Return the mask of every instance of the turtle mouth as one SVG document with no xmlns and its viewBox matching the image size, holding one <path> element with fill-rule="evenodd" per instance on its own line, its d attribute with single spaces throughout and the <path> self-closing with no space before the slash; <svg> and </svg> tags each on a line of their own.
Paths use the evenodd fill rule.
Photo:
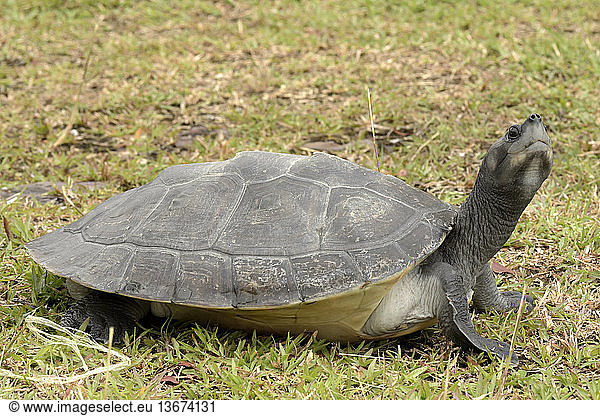
<svg viewBox="0 0 600 416">
<path fill-rule="evenodd" d="M 510 154 L 514 154 L 519 153 L 523 151 L 528 151 L 528 153 L 532 151 L 547 151 L 545 152 L 551 151 L 551 147 L 547 140 L 543 138 L 539 138 L 535 139 L 532 139 L 525 143 L 521 145 L 517 146 L 511 146 L 507 153 Z"/>
<path fill-rule="evenodd" d="M 538 139 L 527 145 L 524 149 L 525 150 L 537 151 L 541 151 L 543 150 L 547 151 L 550 149 L 550 145 L 545 141 L 541 139 Z"/>
<path fill-rule="evenodd" d="M 521 176 L 526 172 L 529 172 L 531 177 L 535 178 L 539 177 L 539 172 L 545 171 L 551 166 L 553 153 L 551 145 L 549 141 L 542 138 L 534 139 L 532 136 L 531 139 L 519 145 L 510 148 L 502 164 L 507 171 L 515 172 L 519 171 Z"/>
</svg>

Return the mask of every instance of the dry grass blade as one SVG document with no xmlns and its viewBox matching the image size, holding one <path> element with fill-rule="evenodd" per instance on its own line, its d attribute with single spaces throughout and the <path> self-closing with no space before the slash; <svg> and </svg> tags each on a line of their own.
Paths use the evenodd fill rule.
<svg viewBox="0 0 600 416">
<path fill-rule="evenodd" d="M 378 152 L 375 133 L 374 121 L 372 109 L 371 95 L 369 87 L 367 85 L 367 90 L 368 104 L 370 120 L 372 137 L 373 142 L 373 146 L 376 159 L 378 172 L 380 172 L 380 165 Z"/>
<path fill-rule="evenodd" d="M 524 305 L 525 297 L 527 287 L 524 283 L 523 287 L 516 319 L 514 328 L 510 344 L 509 354 L 505 363 L 505 367 L 503 373 L 500 386 L 497 393 L 495 398 L 498 399 L 502 396 L 508 373 L 510 366 L 512 354 L 515 352 L 513 350 L 517 332 L 522 314 Z"/>
<path fill-rule="evenodd" d="M 0 368 L 2 367 L 4 360 L 6 351 L 10 350 L 10 349 L 17 338 L 17 336 L 19 333 L 19 331 L 15 331 L 10 341 L 2 348 L 2 352 L 0 355 Z"/>
<path fill-rule="evenodd" d="M 71 206 L 81 215 L 83 215 L 83 214 L 73 202 L 69 196 L 70 186 L 68 190 L 65 186 L 62 186 L 60 190 L 63 197 L 67 203 Z"/>
<path fill-rule="evenodd" d="M 444 384 L 444 388 L 441 397 L 442 400 L 446 400 L 448 397 L 449 386 L 450 378 L 450 373 L 451 369 L 455 367 L 457 359 L 458 359 L 458 355 L 455 355 L 453 359 L 452 356 L 449 356 L 448 359 L 445 377 Z"/>
<path fill-rule="evenodd" d="M 2 215 L 2 219 L 4 231 L 7 237 L 7 238 L 9 242 L 12 238 L 11 232 L 10 232 L 7 218 L 3 216 Z"/>
<path fill-rule="evenodd" d="M 109 329 L 108 346 L 106 353 L 106 370 L 104 387 L 103 394 L 105 400 L 108 396 L 108 379 L 110 374 L 109 369 L 110 368 L 111 356 L 112 347 L 114 339 L 114 327 L 110 325 Z"/>
<path fill-rule="evenodd" d="M 112 351 L 110 344 L 108 348 L 92 340 L 87 334 L 77 330 L 67 329 L 47 319 L 40 317 L 29 315 L 25 317 L 25 326 L 32 333 L 46 346 L 54 345 L 60 348 L 66 347 L 71 349 L 81 364 L 81 368 L 75 373 L 71 375 L 43 375 L 39 374 L 33 375 L 18 374 L 0 367 L 0 377 L 7 378 L 32 381 L 47 384 L 69 384 L 97 374 L 121 370 L 127 367 L 131 364 L 131 359 L 125 355 L 117 351 Z M 112 360 L 113 357 L 120 361 L 112 365 L 109 360 L 106 366 L 101 366 L 90 369 L 84 357 L 81 352 L 81 348 L 89 348 L 101 352 L 107 352 L 107 359 Z M 40 327 L 44 327 L 49 328 L 52 332 L 40 329 Z"/>
</svg>

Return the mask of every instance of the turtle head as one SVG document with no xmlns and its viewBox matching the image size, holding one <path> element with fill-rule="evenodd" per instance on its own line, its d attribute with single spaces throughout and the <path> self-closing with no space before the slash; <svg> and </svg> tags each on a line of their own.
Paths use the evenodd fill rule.
<svg viewBox="0 0 600 416">
<path fill-rule="evenodd" d="M 552 144 L 540 115 L 533 113 L 522 124 L 511 126 L 502 137 L 491 146 L 482 165 L 482 171 L 493 184 L 488 184 L 503 194 L 508 194 L 512 199 L 528 203 L 550 173 L 553 157 Z"/>
</svg>

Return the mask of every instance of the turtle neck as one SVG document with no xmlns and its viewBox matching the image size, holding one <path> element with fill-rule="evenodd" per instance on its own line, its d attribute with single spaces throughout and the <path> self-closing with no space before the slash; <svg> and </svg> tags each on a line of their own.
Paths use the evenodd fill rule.
<svg viewBox="0 0 600 416">
<path fill-rule="evenodd" d="M 460 206 L 454 227 L 447 236 L 442 245 L 434 254 L 431 260 L 436 262 L 440 261 L 448 263 L 454 266 L 463 273 L 465 278 L 471 279 L 502 247 L 512 234 L 521 215 L 533 196 L 520 195 L 519 189 L 499 189 L 495 187 L 485 167 L 484 161 L 472 191 L 464 203 Z"/>
</svg>

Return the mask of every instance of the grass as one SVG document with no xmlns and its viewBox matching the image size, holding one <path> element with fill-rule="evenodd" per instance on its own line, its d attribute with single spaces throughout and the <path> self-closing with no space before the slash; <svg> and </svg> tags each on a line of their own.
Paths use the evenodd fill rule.
<svg viewBox="0 0 600 416">
<path fill-rule="evenodd" d="M 56 322 L 69 302 L 60 277 L 45 274 L 27 256 L 22 243 L 78 218 L 107 197 L 150 181 L 160 170 L 172 164 L 226 159 L 247 148 L 303 154 L 318 145 L 375 170 L 366 88 L 370 87 L 381 169 L 456 205 L 466 198 L 485 150 L 505 129 L 533 112 L 541 113 L 549 127 L 555 150 L 554 171 L 523 216 L 515 233 L 495 260 L 515 272 L 499 274 L 500 287 L 520 291 L 524 284 L 537 301 L 533 312 L 522 316 L 515 333 L 516 313 L 478 315 L 474 325 L 485 336 L 509 341 L 513 337 L 523 365 L 504 374 L 503 364 L 480 355 L 464 354 L 448 343 L 437 326 L 398 340 L 351 345 L 313 340 L 310 335 L 282 338 L 201 327 L 188 323 L 154 321 L 120 350 L 133 361 L 125 370 L 100 374 L 62 385 L 0 377 L 0 398 L 209 398 L 386 399 L 423 398 L 600 399 L 600 243 L 599 223 L 600 113 L 597 81 L 600 74 L 600 7 L 595 1 L 487 1 L 470 2 L 286 1 L 228 1 L 134 2 L 125 0 L 0 1 L 0 188 L 42 181 L 101 181 L 105 187 L 93 191 L 67 186 L 62 204 L 0 203 L 0 309 L 0 368 L 19 374 L 68 376 L 85 370 L 67 347 L 46 344 L 32 335 L 24 318 L 30 313 Z M 104 365 L 106 354 L 82 346 L 81 352 L 91 368 Z M 201 128 L 202 134 L 183 140 L 193 127 Z"/>
</svg>

